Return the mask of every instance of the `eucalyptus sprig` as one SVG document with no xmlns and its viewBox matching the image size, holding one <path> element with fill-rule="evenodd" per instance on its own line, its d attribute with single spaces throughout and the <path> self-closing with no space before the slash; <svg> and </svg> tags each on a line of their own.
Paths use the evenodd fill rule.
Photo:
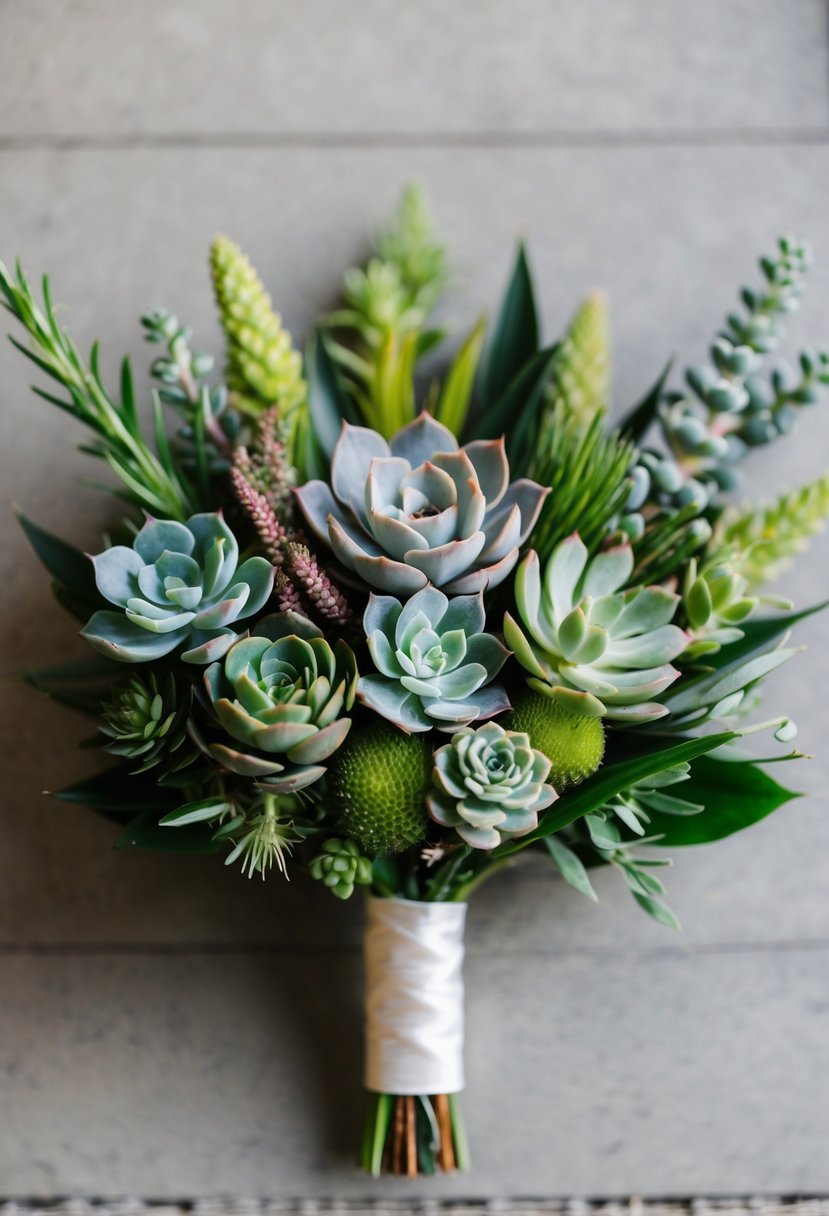
<svg viewBox="0 0 829 1216">
<path fill-rule="evenodd" d="M 116 397 L 105 388 L 100 374 L 98 343 L 93 344 L 87 366 L 70 336 L 58 323 L 52 302 L 48 276 L 42 278 L 42 307 L 38 302 L 19 263 L 14 277 L 0 261 L 0 288 L 5 306 L 27 331 L 33 342 L 29 346 L 10 336 L 12 343 L 41 370 L 65 390 L 65 398 L 35 387 L 35 394 L 62 409 L 91 430 L 95 438 L 81 449 L 105 461 L 121 480 L 124 489 L 110 491 L 164 518 L 182 521 L 205 505 L 171 450 L 164 431 L 160 404 L 155 403 L 153 414 L 155 453 L 142 432 L 129 358 L 121 360 L 120 394 Z"/>
</svg>

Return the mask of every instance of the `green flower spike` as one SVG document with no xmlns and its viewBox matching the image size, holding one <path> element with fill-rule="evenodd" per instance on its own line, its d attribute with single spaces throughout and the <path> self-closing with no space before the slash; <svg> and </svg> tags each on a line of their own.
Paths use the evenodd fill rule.
<svg viewBox="0 0 829 1216">
<path fill-rule="evenodd" d="M 375 719 L 355 730 L 335 755 L 328 774 L 327 788 L 342 833 L 355 840 L 369 855 L 397 853 L 423 840 L 427 821 L 424 798 L 429 785 L 432 762 L 432 747 L 423 735 L 408 735 L 380 720 Z"/>
<path fill-rule="evenodd" d="M 545 755 L 551 763 L 550 782 L 560 793 L 590 776 L 600 767 L 605 747 L 605 731 L 601 718 L 571 712 L 556 700 L 525 686 L 516 694 L 511 694 L 513 709 L 501 719 L 501 724 L 507 729 L 526 733 L 533 748 Z"/>
<path fill-rule="evenodd" d="M 350 839 L 329 838 L 322 846 L 322 853 L 312 860 L 309 867 L 311 877 L 323 883 L 337 898 L 344 900 L 350 898 L 356 885 L 369 885 L 372 880 L 372 865 L 370 860 L 362 855 L 356 843 Z"/>
<path fill-rule="evenodd" d="M 465 728 L 455 734 L 450 743 L 435 751 L 434 788 L 426 798 L 431 818 L 444 827 L 454 828 L 465 843 L 475 848 L 492 849 L 508 839 L 525 835 L 537 826 L 539 812 L 553 803 L 559 795 L 547 781 L 550 769 L 550 760 L 532 748 L 527 734 L 504 730 L 498 723 L 489 722 L 476 729 Z"/>
<path fill-rule="evenodd" d="M 293 611 L 264 618 L 255 629 L 252 637 L 239 640 L 229 651 L 224 661 L 207 668 L 203 680 L 217 720 L 237 746 L 215 741 L 205 745 L 209 754 L 230 772 L 259 779 L 270 791 L 291 792 L 308 786 L 325 773 L 324 763 L 344 741 L 352 722 L 345 715 L 353 705 L 358 676 L 354 654 L 345 642 L 338 640 L 333 649 L 313 624 Z"/>
<path fill-rule="evenodd" d="M 260 611 L 270 597 L 274 578 L 273 566 L 263 557 L 251 557 L 238 566 L 238 543 L 219 512 L 193 515 L 184 523 L 149 518 L 135 538 L 132 547 L 114 546 L 93 558 L 96 585 L 101 595 L 122 611 L 96 611 L 82 632 L 83 638 L 108 658 L 130 663 L 156 660 L 185 644 L 181 659 L 188 664 L 210 663 L 224 655 L 239 635 L 229 626 Z"/>
<path fill-rule="evenodd" d="M 290 334 L 282 327 L 281 318 L 274 312 L 271 300 L 249 260 L 238 246 L 225 236 L 217 236 L 211 245 L 210 262 L 214 289 L 222 326 L 227 339 L 227 358 L 226 377 L 234 405 L 243 412 L 255 416 L 271 405 L 277 405 L 283 418 L 304 401 L 307 388 L 302 377 L 302 357 L 293 347 Z"/>
<path fill-rule="evenodd" d="M 502 687 L 490 683 L 509 655 L 507 649 L 493 636 L 484 632 L 485 618 L 482 593 L 450 599 L 435 587 L 426 586 L 403 605 L 394 597 L 371 595 L 363 620 L 370 653 L 380 674 L 361 678 L 358 691 L 362 702 L 404 731 L 452 730 L 478 719 L 488 718 L 510 706 Z"/>
<path fill-rule="evenodd" d="M 622 590 L 633 572 L 633 553 L 627 544 L 610 549 L 589 560 L 588 551 L 576 533 L 556 547 L 542 577 L 538 555 L 532 550 L 520 565 L 515 582 L 516 605 L 526 634 L 510 614 L 505 616 L 504 637 L 518 660 L 530 673 L 529 686 L 556 699 L 570 711 L 632 724 L 655 720 L 669 712 L 665 706 L 649 699 L 663 692 L 680 674 L 670 663 L 687 648 L 688 634 L 671 623 L 680 597 L 659 586 Z"/>
</svg>

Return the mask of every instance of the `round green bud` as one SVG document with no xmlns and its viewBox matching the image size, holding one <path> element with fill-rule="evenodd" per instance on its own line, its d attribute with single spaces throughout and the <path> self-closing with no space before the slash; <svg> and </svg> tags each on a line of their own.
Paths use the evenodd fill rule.
<svg viewBox="0 0 829 1216">
<path fill-rule="evenodd" d="M 355 840 L 369 855 L 397 853 L 420 842 L 423 838 L 428 818 L 424 800 L 431 778 L 432 748 L 421 734 L 408 735 L 379 719 L 368 724 L 355 723 L 347 738 L 334 755 L 328 770 L 329 787 L 335 812 L 342 832 Z"/>
<path fill-rule="evenodd" d="M 594 773 L 602 762 L 605 746 L 604 728 L 600 718 L 576 714 L 564 708 L 554 699 L 532 689 L 524 688 L 511 697 L 513 709 L 498 720 L 506 730 L 526 732 L 533 748 L 539 751 L 549 759 L 552 765 L 548 780 L 560 794 L 568 787 L 579 783 Z"/>
</svg>

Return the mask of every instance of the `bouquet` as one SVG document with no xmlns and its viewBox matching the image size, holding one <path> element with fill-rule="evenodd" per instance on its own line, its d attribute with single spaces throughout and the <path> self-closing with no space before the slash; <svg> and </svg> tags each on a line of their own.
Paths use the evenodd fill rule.
<svg viewBox="0 0 829 1216">
<path fill-rule="evenodd" d="M 106 385 L 94 346 L 87 362 L 57 319 L 46 277 L 39 302 L 22 270 L 0 272 L 5 305 L 29 338 L 15 343 L 51 383 L 34 391 L 88 428 L 85 451 L 108 466 L 119 507 L 100 552 L 90 557 L 21 514 L 20 520 L 61 604 L 81 622 L 88 657 L 26 676 L 38 689 L 91 717 L 110 766 L 57 795 L 100 812 L 118 826 L 118 846 L 219 854 L 249 877 L 301 870 L 337 900 L 366 892 L 366 1084 L 370 1097 L 361 1160 L 367 1171 L 411 1175 L 468 1166 L 459 1094 L 463 1088 L 463 930 L 467 899 L 486 879 L 531 853 L 545 857 L 576 890 L 595 900 L 590 869 L 612 865 L 644 912 L 676 928 L 659 875 L 672 849 L 725 836 L 762 818 L 793 796 L 766 769 L 792 755 L 793 723 L 775 712 L 757 722 L 763 680 L 796 652 L 785 644 L 793 625 L 811 612 L 765 590 L 829 514 L 829 475 L 758 505 L 738 503 L 739 463 L 753 448 L 780 440 L 829 381 L 828 354 L 805 349 L 796 371 L 768 363 L 801 296 L 810 250 L 784 237 L 713 342 L 709 361 L 674 381 L 668 365 L 647 395 L 612 428 L 608 423 L 610 361 L 607 304 L 599 293 L 584 300 L 558 343 L 542 345 L 530 267 L 522 247 L 492 325 L 482 319 L 456 341 L 435 317 L 451 273 L 422 195 L 411 187 L 367 264 L 346 273 L 342 307 L 320 319 L 303 353 L 295 348 L 250 262 L 231 240 L 218 236 L 209 251 L 212 282 L 226 345 L 221 376 L 173 313 L 161 308 L 142 317 L 144 336 L 155 349 L 149 393 L 139 389 L 126 358 L 117 385 Z M 739 740 L 767 729 L 785 746 L 754 760 Z"/>
</svg>

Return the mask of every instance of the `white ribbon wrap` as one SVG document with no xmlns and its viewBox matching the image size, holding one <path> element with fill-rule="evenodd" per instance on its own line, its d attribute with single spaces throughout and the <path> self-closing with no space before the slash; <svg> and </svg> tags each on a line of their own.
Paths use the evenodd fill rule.
<svg viewBox="0 0 829 1216">
<path fill-rule="evenodd" d="M 365 1085 L 370 1091 L 398 1095 L 455 1094 L 464 1088 L 463 1053 L 464 1015 L 462 974 L 466 905 L 462 903 L 433 903 L 370 897 L 368 901 L 365 937 L 366 999 L 366 1042 Z"/>
</svg>

